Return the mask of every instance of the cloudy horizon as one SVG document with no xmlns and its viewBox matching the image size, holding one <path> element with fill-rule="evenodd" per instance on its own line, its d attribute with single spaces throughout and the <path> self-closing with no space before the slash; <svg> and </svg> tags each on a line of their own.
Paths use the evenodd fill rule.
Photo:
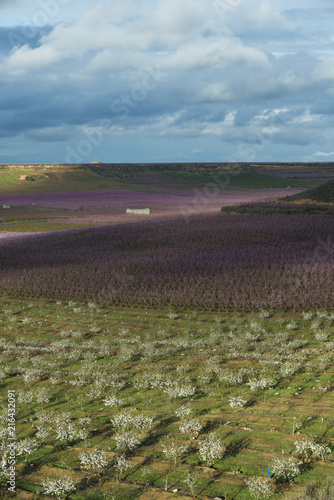
<svg viewBox="0 0 334 500">
<path fill-rule="evenodd" d="M 0 8 L 0 107 L 0 163 L 161 162 L 284 162 L 334 162 L 333 142 L 334 134 L 334 60 L 332 23 L 334 10 L 329 0 L 277 0 L 139 0 L 105 1 L 79 0 L 2 0 Z"/>
</svg>

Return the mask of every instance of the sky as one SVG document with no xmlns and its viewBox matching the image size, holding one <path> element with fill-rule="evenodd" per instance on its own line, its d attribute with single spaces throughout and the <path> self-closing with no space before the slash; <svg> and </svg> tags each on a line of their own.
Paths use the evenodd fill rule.
<svg viewBox="0 0 334 500">
<path fill-rule="evenodd" d="M 67 0 L 0 0 L 0 163 L 179 162 L 334 162 L 334 8 L 332 0 Z"/>
</svg>

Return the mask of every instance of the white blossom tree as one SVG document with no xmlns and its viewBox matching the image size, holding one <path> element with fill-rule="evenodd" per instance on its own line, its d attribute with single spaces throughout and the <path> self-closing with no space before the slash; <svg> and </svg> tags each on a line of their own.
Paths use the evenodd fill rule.
<svg viewBox="0 0 334 500">
<path fill-rule="evenodd" d="M 265 500 L 270 498 L 275 492 L 275 487 L 274 489 L 273 483 L 270 479 L 258 476 L 254 476 L 250 478 L 244 480 L 249 489 L 251 495 L 255 497 L 256 500 L 260 500 L 261 499 Z"/>
<path fill-rule="evenodd" d="M 116 427 L 123 429 L 127 428 L 132 422 L 133 421 L 133 417 L 130 411 L 124 411 L 122 412 L 117 414 L 111 419 L 110 420 L 113 426 Z"/>
<path fill-rule="evenodd" d="M 190 490 L 192 495 L 193 500 L 195 499 L 195 486 L 198 479 L 198 477 L 196 473 L 192 472 L 188 472 L 185 476 L 184 478 L 184 482 L 186 483 Z"/>
<path fill-rule="evenodd" d="M 179 427 L 180 432 L 187 434 L 194 439 L 201 431 L 203 427 L 201 423 L 198 419 L 194 418 L 190 418 L 191 412 L 192 412 L 191 407 L 190 403 L 183 405 L 175 410 L 176 415 L 182 420 Z"/>
<path fill-rule="evenodd" d="M 42 445 L 44 445 L 46 439 L 51 432 L 51 428 L 46 426 L 37 426 L 36 430 L 35 437 L 40 440 Z"/>
<path fill-rule="evenodd" d="M 27 465 L 29 455 L 34 453 L 37 450 L 38 446 L 36 442 L 37 441 L 30 438 L 26 438 L 21 440 L 16 443 L 16 455 L 25 455 L 25 465 Z"/>
<path fill-rule="evenodd" d="M 247 401 L 246 400 L 243 396 L 237 396 L 233 397 L 230 397 L 229 400 L 229 405 L 233 408 L 235 408 L 244 407 Z"/>
<path fill-rule="evenodd" d="M 186 404 L 181 406 L 175 410 L 175 414 L 182 420 L 184 420 L 191 415 L 192 410 L 191 409 L 190 403 L 188 403 Z"/>
<path fill-rule="evenodd" d="M 176 385 L 164 388 L 164 392 L 171 398 L 175 398 L 190 397 L 194 395 L 196 391 L 196 387 L 190 384 L 185 383 L 180 385 L 180 383 Z"/>
<path fill-rule="evenodd" d="M 186 445 L 177 444 L 173 439 L 167 443 L 161 443 L 162 450 L 169 462 L 169 466 L 167 469 L 165 476 L 165 491 L 169 490 L 168 489 L 168 478 L 173 469 L 176 467 L 177 459 L 181 456 L 187 452 L 188 446 Z"/>
<path fill-rule="evenodd" d="M 70 492 L 71 491 L 75 491 L 76 487 L 74 481 L 68 476 L 64 476 L 54 480 L 47 478 L 45 482 L 41 483 L 44 488 L 44 494 L 53 496 L 54 494 L 57 498 L 61 498 L 61 496 Z"/>
<path fill-rule="evenodd" d="M 271 469 L 277 479 L 282 482 L 289 481 L 301 473 L 301 469 L 302 461 L 296 461 L 291 458 L 288 459 L 275 459 L 271 467 Z"/>
<path fill-rule="evenodd" d="M 304 439 L 295 442 L 296 453 L 301 454 L 303 458 L 307 458 L 313 456 L 318 457 L 324 460 L 325 456 L 326 455 L 331 453 L 331 448 L 327 444 L 323 444 L 317 443 L 309 439 Z"/>
<path fill-rule="evenodd" d="M 208 466 L 213 465 L 214 461 L 223 457 L 225 449 L 225 445 L 222 443 L 221 439 L 217 437 L 215 433 L 211 433 L 207 438 L 201 440 L 198 445 L 199 451 L 200 456 L 202 461 L 206 462 Z"/>
<path fill-rule="evenodd" d="M 124 472 L 130 468 L 131 468 L 131 463 L 128 459 L 127 461 L 125 454 L 120 454 L 116 459 L 116 461 L 114 466 L 116 470 L 118 473 L 118 481 L 120 481 Z"/>
<path fill-rule="evenodd" d="M 87 426 L 91 424 L 92 420 L 90 417 L 85 416 L 85 417 L 78 418 L 80 419 L 78 420 L 79 424 L 84 428 L 82 429 L 86 429 Z"/>
<path fill-rule="evenodd" d="M 143 430 L 148 431 L 152 429 L 154 420 L 154 417 L 147 416 L 143 415 L 135 415 L 132 420 L 133 426 L 139 430 Z"/>
<path fill-rule="evenodd" d="M 250 381 L 246 384 L 249 385 L 251 390 L 256 390 L 268 388 L 271 388 L 275 386 L 275 382 L 271 377 L 267 378 L 265 377 L 261 377 L 263 378 L 253 378 L 248 380 Z"/>
<path fill-rule="evenodd" d="M 319 457 L 323 460 L 325 460 L 325 455 L 330 454 L 331 452 L 331 448 L 327 445 L 323 445 L 319 443 L 313 443 L 312 446 L 312 453 L 315 457 Z"/>
<path fill-rule="evenodd" d="M 179 427 L 180 432 L 183 433 L 188 434 L 189 436 L 194 438 L 198 436 L 198 435 L 201 431 L 203 427 L 199 420 L 195 418 L 191 419 L 182 421 Z"/>
<path fill-rule="evenodd" d="M 121 403 L 122 405 L 122 400 L 121 400 L 117 398 L 113 395 L 108 395 L 103 401 L 106 407 L 107 406 L 111 406 L 111 407 L 120 405 Z"/>
<path fill-rule="evenodd" d="M 95 449 L 93 450 L 86 450 L 82 451 L 79 455 L 80 463 L 81 467 L 85 469 L 93 469 L 96 474 L 98 469 L 102 469 L 107 466 L 108 462 L 105 452 L 100 450 Z"/>
<path fill-rule="evenodd" d="M 116 442 L 117 448 L 126 449 L 130 451 L 131 451 L 140 445 L 141 441 L 137 433 L 130 431 L 121 430 L 113 436 Z"/>
<path fill-rule="evenodd" d="M 63 422 L 59 424 L 59 425 L 56 429 L 57 436 L 56 440 L 65 441 L 67 445 L 68 444 L 72 441 L 73 441 L 77 439 L 84 439 L 87 437 L 85 433 L 82 429 L 77 429 L 73 423 L 71 422 Z"/>
<path fill-rule="evenodd" d="M 4 477 L 8 477 L 9 473 L 8 464 L 7 453 L 7 449 L 2 456 L 0 460 L 0 478 L 4 476 Z"/>
</svg>

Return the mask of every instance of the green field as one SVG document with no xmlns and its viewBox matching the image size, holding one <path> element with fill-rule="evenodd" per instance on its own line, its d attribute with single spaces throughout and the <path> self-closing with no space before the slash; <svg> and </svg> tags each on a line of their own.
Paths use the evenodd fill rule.
<svg viewBox="0 0 334 500">
<path fill-rule="evenodd" d="M 0 465 L 0 498 L 30 500 L 51 498 L 52 482 L 68 476 L 68 489 L 57 496 L 71 500 L 167 500 L 180 498 L 246 500 L 267 498 L 265 488 L 271 491 L 271 498 L 281 500 L 329 500 L 334 497 L 334 483 L 327 483 L 334 474 L 334 415 L 333 411 L 334 367 L 334 311 L 282 312 L 263 311 L 255 313 L 234 312 L 224 313 L 183 310 L 131 308 L 72 302 L 68 299 L 57 302 L 46 297 L 38 300 L 15 295 L 0 295 L 0 428 L 1 442 Z M 219 166 L 214 176 L 205 173 L 205 168 L 189 165 L 184 171 L 177 165 L 170 171 L 162 165 L 151 167 L 152 177 L 143 176 L 148 185 L 135 176 L 137 184 L 128 183 L 130 166 L 101 166 L 46 169 L 41 165 L 35 170 L 0 170 L 0 189 L 2 194 L 27 194 L 112 189 L 156 189 L 165 185 L 156 174 L 171 179 L 171 184 L 191 189 L 196 185 L 220 183 L 225 187 L 259 189 L 294 187 L 316 187 L 318 183 L 282 178 L 253 171 L 230 173 Z M 30 205 L 1 210 L 0 231 L 31 232 L 55 231 L 85 227 L 89 224 L 66 224 L 66 218 L 74 212 Z M 15 398 L 16 495 L 7 490 L 6 462 L 11 436 L 8 425 L 9 393 Z M 290 208 L 279 203 L 273 207 L 226 207 L 225 211 L 304 213 L 332 210 L 326 206 Z M 293 477 L 284 478 L 277 469 L 285 464 Z M 20 180 L 22 174 L 36 176 L 35 180 Z M 321 496 L 314 491 L 316 487 L 328 490 Z M 256 495 L 253 480 L 264 495 Z M 135 173 L 146 172 L 144 164 Z M 267 478 L 268 467 L 273 478 Z"/>
<path fill-rule="evenodd" d="M 58 222 L 46 219 L 33 219 L 31 220 L 8 222 L 0 223 L 0 231 L 21 232 L 27 233 L 34 232 L 43 232 L 58 231 L 81 228 L 88 227 L 93 227 L 92 225 L 84 224 L 75 224 Z"/>
<path fill-rule="evenodd" d="M 90 224 L 70 223 L 66 222 L 67 215 L 72 213 L 72 211 L 54 209 L 50 208 L 40 207 L 36 205 L 30 206 L 13 205 L 10 210 L 1 210 L 0 225 L 0 231 L 21 232 L 29 233 L 30 232 L 45 232 L 89 227 L 93 226 Z"/>
<path fill-rule="evenodd" d="M 0 184 L 1 192 L 4 193 L 3 189 L 4 190 L 7 187 L 17 186 L 19 184 L 18 179 L 19 174 L 18 174 L 14 171 L 4 171 L 4 172 L 0 170 Z"/>
<path fill-rule="evenodd" d="M 268 466 L 273 474 L 275 459 L 300 461 L 299 474 L 289 481 L 279 480 L 277 472 L 269 483 L 274 491 L 273 498 L 294 498 L 308 483 L 325 482 L 334 473 L 334 416 L 333 412 L 334 314 L 327 311 L 314 311 L 310 313 L 200 313 L 194 310 L 131 309 L 37 299 L 17 299 L 4 296 L 0 299 L 1 414 L 0 429 L 3 444 L 7 438 L 7 391 L 15 391 L 16 417 L 16 438 L 28 451 L 17 456 L 16 472 L 17 498 L 37 499 L 45 481 L 70 476 L 77 488 L 65 498 L 74 499 L 163 499 L 182 498 L 247 500 L 253 498 L 245 482 L 256 476 L 265 480 Z M 98 455 L 103 452 L 104 466 L 83 466 L 79 455 L 85 450 L 87 456 L 94 451 Z M 296 443 L 308 439 L 324 453 L 309 451 L 297 454 Z M 215 441 L 216 455 L 211 461 L 205 454 L 205 444 L 210 437 Z M 3 498 L 11 498 L 6 489 L 6 477 L 1 478 Z M 173 460 L 172 446 L 181 452 Z"/>
<path fill-rule="evenodd" d="M 64 166 L 62 169 L 35 171 L 27 171 L 19 168 L 9 171 L 0 170 L 0 186 L 1 194 L 30 194 L 45 193 L 70 192 L 92 190 L 99 190 L 130 189 L 134 190 L 151 189 L 151 186 L 140 185 L 122 182 L 114 178 L 108 179 L 101 177 L 97 174 L 88 170 L 83 170 L 79 168 L 73 168 Z M 33 177 L 36 175 L 36 180 L 23 180 L 19 178 L 22 175 L 29 175 Z"/>
<path fill-rule="evenodd" d="M 293 187 L 301 187 L 310 188 L 317 187 L 319 183 L 298 180 L 296 179 L 275 177 L 267 174 L 261 174 L 256 172 L 229 174 L 219 174 L 215 176 L 205 175 L 187 172 L 172 172 L 168 173 L 164 172 L 166 176 L 177 179 L 181 179 L 203 183 L 218 183 L 220 180 L 225 186 L 253 189 L 276 188 L 282 188 L 290 186 Z"/>
<path fill-rule="evenodd" d="M 91 190 L 98 190 L 129 189 L 137 191 L 156 188 L 160 186 L 154 180 L 155 173 L 176 180 L 182 180 L 190 182 L 206 183 L 220 183 L 224 187 L 230 186 L 237 188 L 259 189 L 272 188 L 297 187 L 312 188 L 317 187 L 319 183 L 304 181 L 296 179 L 277 177 L 268 174 L 255 172 L 240 172 L 236 173 L 221 166 L 220 168 L 208 167 L 208 174 L 203 173 L 203 166 L 194 166 L 187 169 L 181 164 L 172 168 L 159 164 L 145 167 L 145 165 L 134 167 L 131 176 L 125 166 L 114 165 L 72 166 L 68 165 L 56 166 L 51 169 L 43 166 L 27 168 L 23 168 L 18 166 L 9 170 L 0 167 L 0 186 L 1 194 L 30 194 L 58 192 L 69 192 Z M 148 177 L 144 182 L 132 183 L 128 180 L 137 173 L 147 172 L 152 173 L 152 185 Z M 34 180 L 25 180 L 19 179 L 23 174 Z M 193 172 L 197 169 L 199 173 Z"/>
</svg>

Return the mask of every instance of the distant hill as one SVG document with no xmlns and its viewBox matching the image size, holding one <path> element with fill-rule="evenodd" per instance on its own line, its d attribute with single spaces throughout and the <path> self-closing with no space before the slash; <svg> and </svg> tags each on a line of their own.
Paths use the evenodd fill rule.
<svg viewBox="0 0 334 500">
<path fill-rule="evenodd" d="M 94 171 L 94 168 L 90 169 L 90 165 L 48 165 L 41 164 L 37 165 L 0 165 L 0 195 L 13 194 L 23 194 L 21 195 L 43 193 L 66 192 L 97 190 L 128 189 L 141 189 L 141 186 L 132 186 L 121 181 L 115 176 L 112 178 L 106 178 Z"/>
<path fill-rule="evenodd" d="M 307 190 L 297 194 L 286 197 L 281 201 L 301 201 L 305 202 L 310 201 L 320 203 L 334 203 L 334 180 L 324 183 L 317 187 Z"/>
<path fill-rule="evenodd" d="M 229 214 L 260 214 L 264 215 L 273 214 L 321 214 L 334 215 L 334 179 L 314 188 L 303 191 L 300 193 L 271 201 L 243 203 L 238 206 L 223 206 L 220 213 Z"/>
<path fill-rule="evenodd" d="M 191 190 L 195 188 L 203 189 L 209 185 L 216 184 L 224 188 L 268 189 L 290 187 L 314 188 L 320 184 L 308 176 L 318 171 L 313 165 L 281 164 L 270 164 L 208 163 L 140 163 L 136 164 L 118 163 L 101 163 L 95 162 L 83 164 L 0 164 L 0 195 L 13 194 L 27 194 L 121 189 L 130 190 L 140 190 L 166 188 Z M 331 163 L 326 169 L 334 168 Z M 326 176 L 333 171 L 327 170 Z M 289 178 L 284 178 L 285 173 Z"/>
</svg>

